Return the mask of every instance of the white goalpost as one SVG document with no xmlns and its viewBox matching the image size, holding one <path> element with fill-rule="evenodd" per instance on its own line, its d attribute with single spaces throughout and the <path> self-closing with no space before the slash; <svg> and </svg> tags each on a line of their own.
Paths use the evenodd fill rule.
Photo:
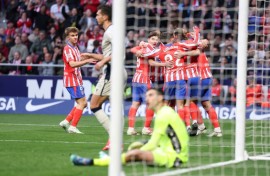
<svg viewBox="0 0 270 176">
<path fill-rule="evenodd" d="M 113 14 L 112 13 L 113 19 L 112 18 L 113 27 L 112 52 L 112 74 L 111 100 L 112 107 L 111 112 L 110 136 L 111 144 L 110 150 L 109 155 L 110 153 L 111 160 L 109 168 L 109 175 L 112 176 L 121 175 L 122 171 L 121 157 L 123 132 L 123 103 L 124 77 L 123 72 L 124 68 L 125 50 L 125 46 L 124 42 L 125 36 L 126 5 L 126 1 L 122 0 L 118 0 L 113 2 L 113 8 L 112 6 Z"/>
<path fill-rule="evenodd" d="M 262 160 L 270 161 L 270 132 L 270 123 L 266 120 L 257 120 L 252 119 L 247 107 L 247 96 L 246 92 L 247 84 L 248 61 L 249 30 L 248 32 L 250 0 L 239 0 L 239 6 L 228 8 L 228 11 L 234 11 L 235 15 L 233 21 L 238 27 L 235 26 L 231 34 L 227 34 L 237 38 L 237 58 L 237 67 L 225 68 L 225 70 L 237 70 L 237 75 L 229 75 L 237 80 L 236 99 L 236 103 L 227 105 L 223 108 L 221 103 L 216 109 L 218 116 L 228 113 L 231 118 L 219 117 L 220 122 L 223 134 L 222 138 L 208 138 L 204 135 L 192 138 L 190 138 L 190 162 L 185 166 L 178 169 L 160 169 L 159 167 L 149 168 L 144 162 L 142 167 L 137 164 L 130 164 L 125 175 L 131 175 L 135 176 L 140 175 L 165 176 L 174 175 L 188 175 L 194 172 L 198 175 L 216 175 L 215 169 L 220 169 L 221 175 L 228 173 L 232 175 L 239 175 L 239 173 L 249 173 L 250 169 L 247 162 L 255 162 Z M 164 21 L 165 17 L 160 16 L 155 18 L 152 16 L 147 17 L 150 13 L 145 4 L 141 4 L 133 0 L 131 6 L 125 1 L 113 1 L 113 22 L 114 28 L 112 57 L 117 59 L 112 59 L 112 88 L 111 99 L 112 109 L 110 134 L 111 140 L 111 146 L 110 155 L 112 161 L 109 168 L 109 176 L 122 175 L 121 154 L 123 139 L 122 122 L 120 117 L 122 117 L 123 92 L 122 75 L 123 66 L 121 58 L 124 58 L 125 39 L 126 29 L 133 32 L 137 30 L 141 32 L 142 26 L 137 26 L 139 20 L 146 20 L 145 34 L 150 30 L 155 29 L 160 27 L 160 20 Z M 138 12 L 138 8 L 142 6 L 146 12 L 145 16 L 141 15 L 127 15 L 127 19 L 135 19 L 134 26 L 125 26 L 126 16 L 126 6 L 136 9 L 134 13 Z M 125 143 L 140 139 L 138 136 L 131 136 Z M 253 171 L 257 174 L 261 167 L 260 164 L 254 163 L 256 166 Z M 209 123 L 208 130 L 211 129 L 211 125 L 208 121 L 209 116 L 205 115 L 206 124 Z M 221 40 L 227 40 L 227 36 L 219 31 L 221 36 Z M 214 65 L 211 69 L 221 71 L 223 67 L 218 67 Z M 270 174 L 270 170 L 267 172 L 267 163 L 261 168 L 265 169 L 265 174 Z M 154 28 L 149 20 L 157 20 L 156 25 Z M 212 26 L 207 32 L 211 33 L 216 29 Z M 137 40 L 146 39 L 147 35 L 139 34 L 143 36 Z M 208 56 L 214 57 L 214 54 L 209 50 Z M 141 136 L 142 141 L 149 137 Z M 158 0 L 156 4 L 164 2 L 162 0 Z M 229 83 L 226 87 L 226 91 L 229 91 Z M 243 170 L 239 171 L 237 166 L 242 167 Z M 256 63 L 252 69 L 257 70 Z M 185 20 L 177 19 L 184 24 Z M 219 79 L 226 79 L 221 75 Z M 261 129 L 256 129 L 258 124 Z M 225 93 L 224 98 L 228 98 Z M 264 1 L 270 3 L 269 0 Z M 256 111 L 254 108 L 252 113 Z M 231 173 L 227 171 L 231 169 Z M 211 19 L 213 24 L 214 19 Z M 205 23 L 209 22 L 206 19 Z M 136 44 L 137 41 L 132 41 Z"/>
<path fill-rule="evenodd" d="M 244 0 L 240 0 L 239 2 L 239 6 L 238 29 L 238 42 L 237 65 L 237 89 L 236 112 L 236 124 L 235 129 L 236 133 L 235 144 L 235 160 L 240 161 L 246 160 L 245 159 L 245 131 L 246 109 L 246 91 L 242 91 L 247 89 L 246 88 L 246 84 L 247 62 L 247 53 L 248 23 L 248 16 L 249 2 Z"/>
</svg>

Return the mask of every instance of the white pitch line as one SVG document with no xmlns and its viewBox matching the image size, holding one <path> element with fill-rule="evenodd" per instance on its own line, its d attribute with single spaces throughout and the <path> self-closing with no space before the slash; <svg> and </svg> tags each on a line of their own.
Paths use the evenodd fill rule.
<svg viewBox="0 0 270 176">
<path fill-rule="evenodd" d="M 16 126 L 34 126 L 49 127 L 59 127 L 59 125 L 55 125 L 45 124 L 21 124 L 7 123 L 0 123 L 0 125 Z M 92 127 L 90 128 L 95 127 L 93 128 L 102 127 L 100 126 L 80 126 L 79 124 L 79 127 L 85 128 L 88 127 Z"/>
<path fill-rule="evenodd" d="M 40 140 L 42 141 L 36 140 L 0 140 L 0 142 L 18 142 L 33 143 L 55 143 L 70 144 L 102 144 L 98 142 L 84 142 L 76 141 L 78 142 L 63 141 L 44 141 Z"/>
<path fill-rule="evenodd" d="M 70 144 L 101 144 L 101 142 L 85 142 L 79 141 L 75 142 L 65 141 L 51 141 L 35 140 L 19 140 L 13 139 L 15 140 L 0 140 L 0 142 L 16 142 L 29 143 L 33 142 L 34 143 L 55 143 Z M 206 147 L 210 145 L 191 145 L 189 146 L 196 147 Z M 233 146 L 229 146 L 229 145 L 227 146 L 219 146 L 217 147 L 226 148 L 230 148 Z M 129 144 L 134 141 L 127 141 L 125 142 L 123 143 L 125 144 Z"/>
<path fill-rule="evenodd" d="M 0 140 L 0 142 L 15 142 L 30 143 L 53 143 L 68 144 L 103 144 L 100 142 L 85 142 L 79 141 L 75 142 L 67 141 L 50 141 L 34 140 Z M 123 143 L 126 144 L 128 143 Z"/>
</svg>

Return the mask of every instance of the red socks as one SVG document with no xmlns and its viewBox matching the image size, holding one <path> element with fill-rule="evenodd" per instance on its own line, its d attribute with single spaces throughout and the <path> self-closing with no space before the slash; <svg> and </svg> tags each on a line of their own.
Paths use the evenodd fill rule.
<svg viewBox="0 0 270 176">
<path fill-rule="evenodd" d="M 154 115 L 154 111 L 150 109 L 147 108 L 146 111 L 146 117 L 144 127 L 149 128 L 151 125 L 152 120 Z"/>
<path fill-rule="evenodd" d="M 129 127 L 135 128 L 134 127 L 135 122 L 136 118 L 136 114 L 137 110 L 138 109 L 134 108 L 131 107 L 129 111 L 128 118 L 128 123 Z"/>
<path fill-rule="evenodd" d="M 84 111 L 76 108 L 74 111 L 73 119 L 71 125 L 75 127 L 76 127 L 82 115 L 83 112 Z"/>
<path fill-rule="evenodd" d="M 67 116 L 66 119 L 68 122 L 72 121 L 74 114 L 74 110 L 75 112 L 76 107 L 74 107 Z"/>
<path fill-rule="evenodd" d="M 187 127 L 190 126 L 190 111 L 189 106 L 184 106 L 184 113 L 185 123 Z"/>
<path fill-rule="evenodd" d="M 217 114 L 214 108 L 212 107 L 207 111 L 210 121 L 211 119 L 211 122 L 214 128 L 216 128 L 220 127 L 219 124 Z"/>
<path fill-rule="evenodd" d="M 202 116 L 200 111 L 197 105 L 193 102 L 191 102 L 190 105 L 190 112 L 192 120 L 197 120 L 198 124 L 202 124 L 203 122 Z"/>
</svg>

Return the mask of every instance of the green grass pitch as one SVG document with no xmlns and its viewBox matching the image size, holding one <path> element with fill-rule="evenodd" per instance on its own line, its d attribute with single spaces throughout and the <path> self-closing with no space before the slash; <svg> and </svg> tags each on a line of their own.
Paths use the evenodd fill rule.
<svg viewBox="0 0 270 176">
<path fill-rule="evenodd" d="M 108 175 L 108 167 L 79 167 L 73 166 L 69 160 L 69 155 L 72 153 L 87 157 L 98 157 L 98 153 L 107 141 L 107 135 L 104 130 L 95 119 L 95 117 L 83 116 L 78 127 L 85 134 L 81 135 L 69 134 L 59 127 L 58 123 L 65 117 L 60 115 L 44 115 L 0 114 L 0 176 L 65 176 L 70 175 L 83 176 L 87 175 L 96 176 L 103 176 Z M 222 120 L 221 123 L 224 135 L 222 138 L 209 138 L 205 135 L 190 138 L 190 160 L 185 168 L 190 168 L 206 164 L 231 160 L 234 159 L 235 125 L 233 120 Z M 247 161 L 242 163 L 182 174 L 186 176 L 189 175 L 226 175 L 230 176 L 237 175 L 270 175 L 270 161 Z M 123 169 L 126 175 L 135 176 L 149 175 L 152 173 L 156 173 L 174 170 L 174 169 L 151 167 L 139 163 L 124 165 Z M 148 139 L 148 136 L 128 136 L 124 133 L 124 149 L 126 149 L 130 142 L 141 139 Z M 143 123 L 142 118 L 138 118 L 136 125 L 139 131 Z M 253 134 L 247 133 L 246 143 L 255 138 L 249 136 Z M 269 127 L 266 138 L 269 147 Z M 270 127 L 270 122 L 265 120 L 266 126 Z M 247 146 L 247 149 L 256 150 L 251 146 Z M 208 120 L 205 124 L 211 129 Z M 247 125 L 252 122 L 247 121 Z M 258 141 L 261 139 L 258 135 Z M 126 127 L 123 131 L 126 132 Z"/>
</svg>

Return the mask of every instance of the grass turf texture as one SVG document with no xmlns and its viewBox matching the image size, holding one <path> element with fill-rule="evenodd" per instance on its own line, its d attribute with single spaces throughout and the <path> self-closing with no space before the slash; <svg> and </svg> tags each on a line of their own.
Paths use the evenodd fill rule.
<svg viewBox="0 0 270 176">
<path fill-rule="evenodd" d="M 108 137 L 104 130 L 99 124 L 94 117 L 83 116 L 78 127 L 84 134 L 83 135 L 69 134 L 59 127 L 58 124 L 65 117 L 58 115 L 33 115 L 11 114 L 0 114 L 0 175 L 17 176 L 27 176 L 31 175 L 40 176 L 82 175 L 103 176 L 108 175 L 107 167 L 79 167 L 73 166 L 69 160 L 69 154 L 74 153 L 86 157 L 98 157 L 98 153 L 105 144 Z M 205 164 L 230 160 L 234 159 L 234 147 L 235 125 L 233 120 L 222 120 L 221 123 L 223 131 L 223 138 L 209 138 L 205 135 L 194 137 L 190 139 L 190 160 L 187 168 L 199 166 Z M 269 175 L 270 171 L 269 167 L 270 161 L 247 161 L 241 163 L 210 169 L 182 174 L 183 175 L 240 175 Z M 149 167 L 138 163 L 122 166 L 126 175 L 136 176 L 149 175 L 152 173 L 157 173 L 172 170 L 172 169 L 153 167 Z M 126 127 L 124 130 L 124 146 L 126 150 L 131 141 L 150 138 L 146 136 L 126 136 Z M 269 121 L 264 121 L 266 127 L 268 127 L 266 136 L 264 137 L 269 147 Z M 142 128 L 143 124 L 142 118 L 139 118 L 136 124 L 138 132 Z M 246 142 L 249 143 L 252 138 L 247 132 Z M 251 121 L 247 121 L 247 126 L 252 126 Z M 253 150 L 251 146 L 247 146 L 247 150 Z M 205 124 L 209 127 L 211 126 L 207 120 Z M 259 141 L 261 136 L 257 136 Z M 255 150 L 262 150 L 257 148 Z"/>
</svg>

